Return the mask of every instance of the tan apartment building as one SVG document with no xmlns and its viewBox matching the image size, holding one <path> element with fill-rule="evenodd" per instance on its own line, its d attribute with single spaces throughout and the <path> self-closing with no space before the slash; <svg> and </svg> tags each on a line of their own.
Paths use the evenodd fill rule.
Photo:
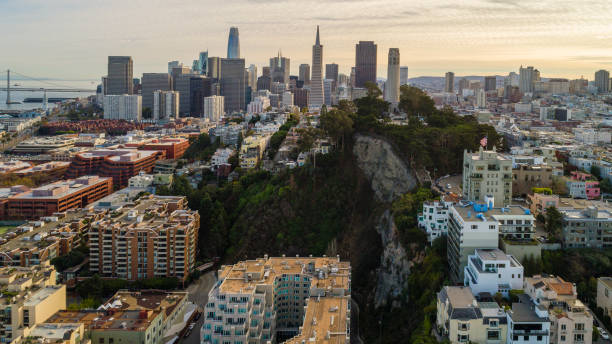
<svg viewBox="0 0 612 344">
<path fill-rule="evenodd" d="M 544 165 L 518 165 L 518 167 L 512 170 L 512 192 L 513 196 L 525 196 L 533 193 L 532 188 L 548 188 L 552 187 L 553 177 L 553 170 L 552 166 Z"/>
<path fill-rule="evenodd" d="M 479 151 L 474 153 L 464 150 L 462 189 L 463 187 L 463 196 L 465 200 L 477 202 L 483 202 L 486 196 L 492 196 L 495 202 L 494 207 L 508 206 L 511 202 L 512 190 L 512 160 L 496 152 L 494 146 L 492 150 L 484 150 L 481 146 Z"/>
<path fill-rule="evenodd" d="M 222 266 L 219 271 L 219 281 L 209 293 L 209 298 L 204 311 L 205 320 L 201 332 L 201 343 L 235 343 L 252 344 L 284 342 L 293 344 L 304 343 L 350 343 L 350 287 L 351 281 L 350 264 L 337 257 L 280 257 L 270 258 L 265 256 L 255 260 L 242 261 L 234 265 Z"/>
<path fill-rule="evenodd" d="M 596 303 L 598 308 L 602 308 L 605 314 L 612 317 L 612 277 L 600 277 L 597 281 L 597 292 Z"/>
<path fill-rule="evenodd" d="M 548 310 L 550 322 L 550 343 L 559 344 L 588 344 L 592 343 L 592 328 L 593 318 L 588 309 L 577 297 L 576 286 L 572 283 L 564 281 L 562 278 L 553 276 L 544 277 L 539 275 L 524 278 L 524 291 L 531 299 L 538 306 Z"/>
<path fill-rule="evenodd" d="M 553 207 L 558 208 L 560 199 L 558 195 L 550 195 L 538 193 L 534 193 L 527 196 L 527 203 L 530 210 L 532 214 L 536 217 L 540 214 L 544 214 L 548 208 Z"/>
<path fill-rule="evenodd" d="M 474 297 L 470 287 L 452 286 L 446 286 L 438 293 L 437 302 L 437 313 L 436 324 L 439 331 L 443 336 L 447 337 L 451 343 L 505 343 L 508 329 L 506 313 L 494 302 L 478 302 Z"/>
<path fill-rule="evenodd" d="M 159 277 L 175 277 L 184 281 L 195 268 L 195 264 L 199 225 L 199 212 L 188 209 L 186 197 L 148 195 L 108 213 L 102 218 L 92 223 L 89 233 L 90 261 L 90 271 L 105 277 L 113 277 L 131 280 Z"/>
<path fill-rule="evenodd" d="M 5 290 L 0 297 L 0 342 L 10 342 L 23 336 L 27 336 L 32 328 L 39 324 L 44 322 L 57 311 L 66 307 L 66 285 L 56 285 L 55 276 L 55 270 L 52 266 L 42 265 L 37 267 L 27 268 L 3 268 L 0 272 L 0 282 L 2 290 Z"/>
</svg>

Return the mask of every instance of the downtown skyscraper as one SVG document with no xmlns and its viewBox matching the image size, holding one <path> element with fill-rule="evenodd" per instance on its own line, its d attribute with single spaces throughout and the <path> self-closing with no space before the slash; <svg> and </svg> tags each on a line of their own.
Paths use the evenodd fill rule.
<svg viewBox="0 0 612 344">
<path fill-rule="evenodd" d="M 361 88 L 365 87 L 366 82 L 371 82 L 376 83 L 377 67 L 377 45 L 372 41 L 361 41 L 356 45 L 355 76 L 355 86 Z"/>
<path fill-rule="evenodd" d="M 108 56 L 108 63 L 107 86 L 104 94 L 111 95 L 133 94 L 133 61 L 131 56 Z"/>
<path fill-rule="evenodd" d="M 312 73 L 310 87 L 310 92 L 309 107 L 314 108 L 321 108 L 324 103 L 324 88 L 322 71 L 323 65 L 323 47 L 320 43 L 319 25 L 317 26 L 316 41 L 312 48 Z"/>
<path fill-rule="evenodd" d="M 239 36 L 239 32 L 237 27 L 231 27 L 230 29 L 228 41 L 227 58 L 230 59 L 236 59 L 240 58 L 240 49 Z"/>
<path fill-rule="evenodd" d="M 387 80 L 385 86 L 385 100 L 393 104 L 398 104 L 400 95 L 400 53 L 398 48 L 390 48 L 388 55 L 388 67 Z"/>
</svg>

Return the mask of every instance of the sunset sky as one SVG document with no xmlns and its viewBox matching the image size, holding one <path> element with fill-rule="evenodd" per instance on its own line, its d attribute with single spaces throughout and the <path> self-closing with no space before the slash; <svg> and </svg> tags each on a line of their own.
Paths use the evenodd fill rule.
<svg viewBox="0 0 612 344">
<path fill-rule="evenodd" d="M 239 26 L 242 58 L 259 69 L 281 50 L 283 55 L 291 58 L 291 73 L 297 75 L 299 63 L 311 63 L 311 47 L 314 42 L 316 25 L 321 25 L 321 40 L 324 47 L 324 63 L 337 62 L 341 73 L 347 74 L 354 63 L 355 45 L 359 40 L 374 40 L 378 45 L 378 77 L 385 77 L 388 48 L 400 48 L 401 64 L 410 67 L 410 76 L 443 76 L 445 71 L 453 71 L 458 75 L 506 74 L 522 65 L 533 65 L 541 71 L 543 77 L 592 78 L 597 69 L 612 69 L 612 0 L 528 0 L 421 0 L 228 0 L 224 1 L 192 0 L 175 1 L 165 0 L 0 0 L 0 30 L 3 34 L 0 52 L 0 70 L 9 69 L 39 77 L 97 80 L 106 73 L 107 55 L 131 55 L 134 60 L 134 76 L 139 77 L 144 72 L 166 72 L 168 60 L 178 60 L 190 66 L 199 51 L 208 49 L 211 56 L 225 57 L 229 26 Z"/>
</svg>

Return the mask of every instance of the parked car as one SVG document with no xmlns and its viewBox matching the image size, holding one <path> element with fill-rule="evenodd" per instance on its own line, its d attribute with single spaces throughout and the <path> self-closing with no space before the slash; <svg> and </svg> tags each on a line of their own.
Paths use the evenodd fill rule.
<svg viewBox="0 0 612 344">
<path fill-rule="evenodd" d="M 447 189 L 451 189 L 452 188 L 451 184 L 448 184 L 446 185 Z"/>
<path fill-rule="evenodd" d="M 197 322 L 201 316 L 202 313 L 201 312 L 197 312 L 194 318 L 194 322 L 195 321 Z"/>
<path fill-rule="evenodd" d="M 190 329 L 184 334 L 184 338 L 186 338 L 190 336 L 192 332 L 192 330 Z"/>
<path fill-rule="evenodd" d="M 602 327 L 598 328 L 598 330 L 600 333 L 600 335 L 603 339 L 608 340 L 610 339 L 610 337 L 608 333 L 602 328 L 600 328 Z"/>
<path fill-rule="evenodd" d="M 192 330 L 195 326 L 195 323 L 191 323 L 188 328 L 190 329 L 188 330 Z"/>
</svg>

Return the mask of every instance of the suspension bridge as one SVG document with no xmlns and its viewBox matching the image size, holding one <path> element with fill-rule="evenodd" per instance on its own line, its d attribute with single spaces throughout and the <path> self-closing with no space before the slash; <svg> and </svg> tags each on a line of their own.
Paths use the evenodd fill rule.
<svg viewBox="0 0 612 344">
<path fill-rule="evenodd" d="M 7 69 L 6 73 L 7 77 L 6 79 L 7 83 L 5 88 L 0 87 L 0 92 L 6 92 L 6 104 L 16 104 L 20 102 L 11 101 L 11 91 L 32 92 L 43 92 L 43 103 L 46 104 L 47 92 L 70 93 L 95 93 L 96 89 L 88 89 L 76 88 L 58 84 L 50 81 L 25 75 L 24 74 L 13 71 L 13 73 L 29 81 L 36 81 L 45 85 L 45 87 L 31 88 L 33 87 L 19 87 L 16 83 L 12 88 L 10 79 L 11 71 Z"/>
</svg>

